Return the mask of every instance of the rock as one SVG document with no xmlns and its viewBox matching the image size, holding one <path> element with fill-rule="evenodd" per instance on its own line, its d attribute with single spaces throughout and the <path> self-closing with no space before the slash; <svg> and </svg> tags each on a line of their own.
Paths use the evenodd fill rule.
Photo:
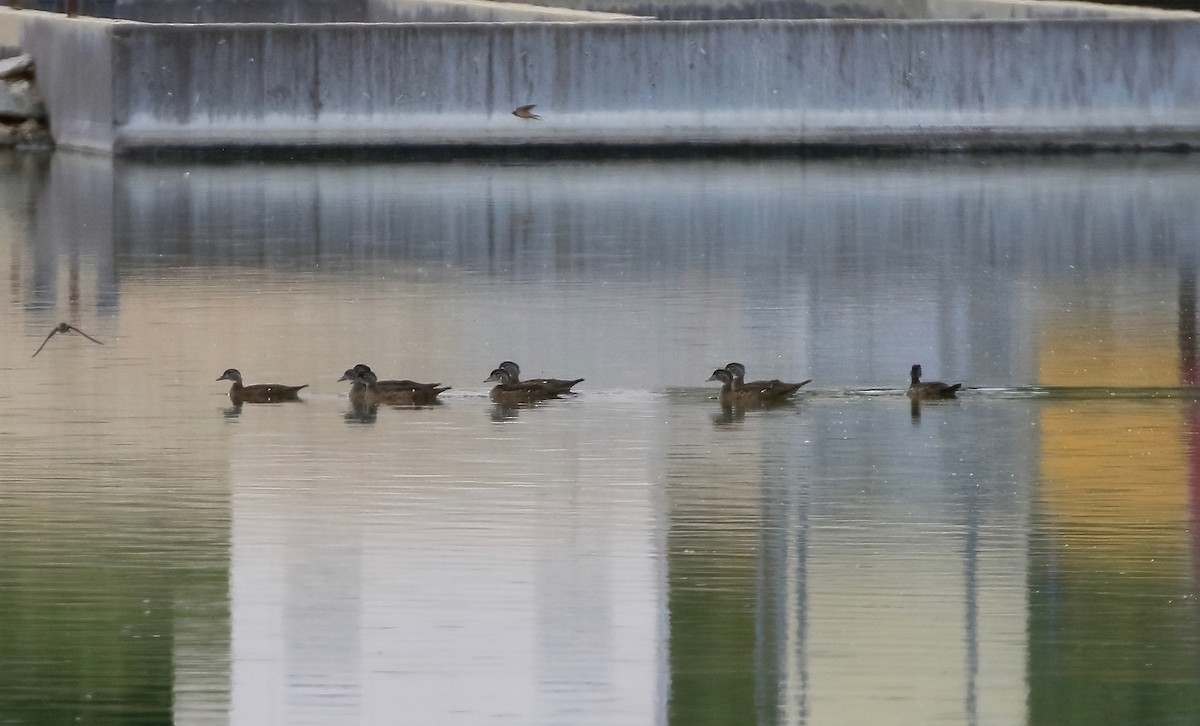
<svg viewBox="0 0 1200 726">
<path fill-rule="evenodd" d="M 48 129 L 45 124 L 38 120 L 30 119 L 17 126 L 17 144 L 23 146 L 51 146 L 53 142 Z"/>
<path fill-rule="evenodd" d="M 39 121 L 30 119 L 14 125 L 0 124 L 0 148 L 13 147 L 32 149 L 48 148 L 53 146 L 53 140 L 47 127 Z"/>
<path fill-rule="evenodd" d="M 24 79 L 19 80 L 0 81 L 0 119 L 42 119 L 47 117 L 41 95 L 31 81 Z"/>
<path fill-rule="evenodd" d="M 22 54 L 14 57 L 0 59 L 0 80 L 23 78 L 28 78 L 33 76 L 33 60 L 31 56 L 26 54 Z"/>
</svg>

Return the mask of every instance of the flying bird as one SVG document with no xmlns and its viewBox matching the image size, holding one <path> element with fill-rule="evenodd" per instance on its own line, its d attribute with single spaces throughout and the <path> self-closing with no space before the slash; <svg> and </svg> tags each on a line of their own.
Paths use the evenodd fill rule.
<svg viewBox="0 0 1200 726">
<path fill-rule="evenodd" d="M 536 104 L 529 104 L 527 105 L 520 106 L 511 113 L 516 117 L 529 120 L 540 120 L 541 117 L 533 112 L 533 110 L 536 106 Z"/>
<path fill-rule="evenodd" d="M 89 340 L 97 344 L 103 345 L 102 342 L 85 333 L 79 329 L 65 322 L 60 322 L 47 336 L 43 342 L 31 357 L 36 357 L 49 341 L 56 333 L 60 333 L 64 334 L 73 331 L 83 336 Z"/>
</svg>

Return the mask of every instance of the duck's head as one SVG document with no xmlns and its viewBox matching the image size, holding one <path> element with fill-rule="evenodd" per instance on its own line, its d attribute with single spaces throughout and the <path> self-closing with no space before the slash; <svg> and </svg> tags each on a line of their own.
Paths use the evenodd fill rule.
<svg viewBox="0 0 1200 726">
<path fill-rule="evenodd" d="M 217 381 L 228 380 L 238 383 L 242 383 L 242 376 L 238 370 L 230 368 L 224 371 L 222 375 L 216 379 Z"/>
<path fill-rule="evenodd" d="M 923 374 L 922 367 L 920 364 L 914 364 L 911 369 L 910 373 L 911 377 L 914 381 L 918 380 Z"/>
<path fill-rule="evenodd" d="M 360 364 L 356 364 L 352 370 L 355 374 L 359 374 L 365 372 L 371 372 L 372 369 L 366 364 L 358 363 Z"/>
<path fill-rule="evenodd" d="M 745 365 L 735 362 L 731 362 L 724 367 L 729 372 L 733 378 L 744 378 L 746 371 Z"/>
<path fill-rule="evenodd" d="M 509 384 L 513 382 L 513 377 L 511 373 L 503 368 L 497 368 L 492 371 L 488 378 L 484 381 L 485 383 L 492 382 L 502 384 Z"/>
<path fill-rule="evenodd" d="M 520 372 L 520 368 L 518 364 L 512 361 L 504 361 L 498 365 L 498 370 L 502 370 L 510 374 L 515 379 L 519 379 Z"/>
<path fill-rule="evenodd" d="M 357 377 L 358 374 L 356 373 L 355 369 L 347 369 L 343 374 L 341 378 L 338 379 L 338 382 L 347 381 L 354 381 Z"/>
<path fill-rule="evenodd" d="M 732 383 L 732 376 L 730 371 L 725 368 L 715 369 L 707 381 L 719 381 L 724 384 Z"/>
</svg>

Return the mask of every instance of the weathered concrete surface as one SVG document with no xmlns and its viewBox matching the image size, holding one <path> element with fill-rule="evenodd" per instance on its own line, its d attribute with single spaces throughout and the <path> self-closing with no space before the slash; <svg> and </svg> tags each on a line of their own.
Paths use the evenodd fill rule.
<svg viewBox="0 0 1200 726">
<path fill-rule="evenodd" d="M 92 15 L 139 22 L 200 24 L 259 23 L 293 24 L 414 22 L 599 21 L 630 16 L 532 4 L 486 0 L 208 0 L 198 3 L 173 2 L 169 0 L 117 0 L 107 3 L 94 3 Z"/>
<path fill-rule="evenodd" d="M 1186 17 L 1192 13 L 1083 2 L 1032 0 L 529 0 L 538 5 L 649 16 L 664 20 L 779 19 L 952 20 L 956 19 L 993 20 L 1019 20 L 1128 18 L 1135 19 Z"/>
<path fill-rule="evenodd" d="M 165 145 L 184 136 L 197 144 L 254 143 L 336 144 L 709 143 L 883 143 L 949 145 L 1025 140 L 1030 143 L 1200 142 L 1200 21 L 976 22 L 910 23 L 736 21 L 720 23 L 640 23 L 593 25 L 500 24 L 496 25 L 374 26 L 369 33 L 331 27 L 318 36 L 295 27 L 265 26 L 114 28 L 117 146 Z M 510 110 L 523 103 L 539 103 L 540 123 L 515 119 Z"/>
<path fill-rule="evenodd" d="M 87 18 L 69 18 L 60 15 L 31 11 L 8 11 L 0 15 L 0 25 L 14 12 L 21 16 L 17 21 L 22 25 L 20 46 L 33 55 L 37 69 L 37 83 L 46 107 L 53 137 L 68 147 L 111 153 L 119 133 L 114 120 L 113 92 L 114 80 L 112 22 Z"/>
<path fill-rule="evenodd" d="M 442 146 L 446 147 L 729 145 L 888 145 L 925 148 L 1084 146 L 1107 147 L 1200 146 L 1200 15 L 1149 12 L 1140 19 L 929 21 L 781 21 L 534 23 L 156 25 L 81 19 L 25 12 L 22 44 L 35 56 L 56 140 L 62 145 L 121 153 L 149 148 Z M 513 107 L 536 102 L 541 122 L 512 117 Z"/>
<path fill-rule="evenodd" d="M 634 15 L 543 6 L 494 0 L 373 0 L 368 9 L 370 22 L 391 23 L 406 23 L 421 22 L 434 23 L 457 22 L 599 22 L 622 20 L 650 20 L 649 16 L 642 19 Z"/>
</svg>

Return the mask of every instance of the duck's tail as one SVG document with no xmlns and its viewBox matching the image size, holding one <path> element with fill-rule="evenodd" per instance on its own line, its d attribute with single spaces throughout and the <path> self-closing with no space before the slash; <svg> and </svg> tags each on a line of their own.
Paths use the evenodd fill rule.
<svg viewBox="0 0 1200 726">
<path fill-rule="evenodd" d="M 807 379 L 801 382 L 793 384 L 786 384 L 780 389 L 779 394 L 781 396 L 789 396 L 793 394 L 801 388 L 811 382 L 812 379 Z"/>
</svg>

